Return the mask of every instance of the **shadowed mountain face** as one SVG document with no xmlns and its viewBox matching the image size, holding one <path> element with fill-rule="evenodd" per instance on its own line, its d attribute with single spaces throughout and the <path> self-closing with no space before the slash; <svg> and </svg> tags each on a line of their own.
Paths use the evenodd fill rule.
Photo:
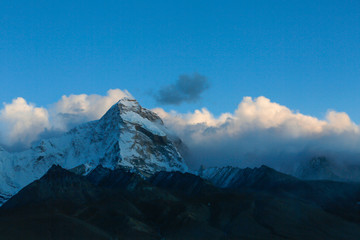
<svg viewBox="0 0 360 240">
<path fill-rule="evenodd" d="M 243 169 L 234 167 L 212 168 L 207 169 L 199 173 L 200 176 L 212 182 L 216 186 L 223 188 L 236 188 L 249 187 L 257 189 L 272 189 L 283 188 L 293 184 L 296 185 L 302 182 L 298 179 L 289 175 L 278 172 L 273 169 L 264 165 L 259 168 L 255 168 L 253 169 L 249 168 Z"/>
<path fill-rule="evenodd" d="M 313 180 L 309 181 L 301 180 L 289 175 L 281 173 L 273 169 L 266 166 L 252 169 L 248 168 L 244 169 L 230 167 L 206 169 L 199 174 L 217 187 L 240 191 L 249 190 L 247 191 L 265 192 L 273 195 L 293 198 L 317 204 L 327 211 L 334 213 L 340 216 L 346 217 L 351 220 L 355 220 L 360 222 L 360 205 L 358 204 L 360 200 L 360 184 L 348 182 L 337 182 L 325 180 Z"/>
<path fill-rule="evenodd" d="M 43 177 L 27 186 L 5 203 L 0 209 L 0 239 L 360 239 L 360 214 L 358 205 L 360 188 L 358 184 L 342 183 L 326 181 L 302 181 L 264 166 L 256 169 L 246 169 L 244 173 L 238 169 L 229 170 L 219 169 L 217 174 L 213 173 L 217 180 L 206 180 L 193 174 L 176 172 L 159 172 L 147 179 L 134 172 L 121 168 L 112 170 L 99 166 L 86 176 L 81 176 L 54 165 Z M 222 172 L 224 181 L 229 173 L 235 171 L 233 181 L 223 188 L 219 187 Z"/>
</svg>

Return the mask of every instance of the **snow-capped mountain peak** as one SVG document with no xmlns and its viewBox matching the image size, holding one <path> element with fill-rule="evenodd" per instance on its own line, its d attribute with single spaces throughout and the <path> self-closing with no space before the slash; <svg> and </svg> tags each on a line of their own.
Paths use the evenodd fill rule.
<svg viewBox="0 0 360 240">
<path fill-rule="evenodd" d="M 86 164 L 88 171 L 100 164 L 111 169 L 122 167 L 133 169 L 146 175 L 152 174 L 158 171 L 187 171 L 188 169 L 181 155 L 178 151 L 176 145 L 180 140 L 173 136 L 169 137 L 168 132 L 162 121 L 155 113 L 142 107 L 135 99 L 123 98 L 115 104 L 98 120 L 86 123 L 78 126 L 61 136 L 40 141 L 30 149 L 19 153 L 8 153 L 0 150 L 0 194 L 11 195 L 15 193 L 27 184 L 42 176 L 53 164 L 57 164 L 64 168 L 69 169 Z"/>
</svg>

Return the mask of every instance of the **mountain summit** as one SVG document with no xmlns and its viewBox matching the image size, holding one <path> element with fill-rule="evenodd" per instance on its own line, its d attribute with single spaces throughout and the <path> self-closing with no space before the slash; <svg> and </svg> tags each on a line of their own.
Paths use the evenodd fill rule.
<svg viewBox="0 0 360 240">
<path fill-rule="evenodd" d="M 112 169 L 123 167 L 149 175 L 159 171 L 187 171 L 188 169 L 181 155 L 177 149 L 182 143 L 179 138 L 170 134 L 159 117 L 151 111 L 141 107 L 135 99 L 123 98 L 109 109 L 101 119 L 80 125 L 61 136 L 40 141 L 30 149 L 19 153 L 10 153 L 0 150 L 0 196 L 11 196 L 26 185 L 42 176 L 54 163 L 64 168 L 69 169 L 81 166 L 87 172 L 99 165 Z"/>
</svg>

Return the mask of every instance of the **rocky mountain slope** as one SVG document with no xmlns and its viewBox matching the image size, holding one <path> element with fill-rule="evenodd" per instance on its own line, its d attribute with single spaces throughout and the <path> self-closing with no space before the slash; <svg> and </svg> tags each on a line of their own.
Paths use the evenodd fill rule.
<svg viewBox="0 0 360 240">
<path fill-rule="evenodd" d="M 88 172 L 100 164 L 111 169 L 115 169 L 121 166 L 138 172 L 146 176 L 159 171 L 186 171 L 187 167 L 181 155 L 177 150 L 177 146 L 181 146 L 181 140 L 175 136 L 169 134 L 162 121 L 155 113 L 141 107 L 135 99 L 124 98 L 112 106 L 102 118 L 96 121 L 86 123 L 74 128 L 62 136 L 41 141 L 30 149 L 19 153 L 9 153 L 0 148 L 0 203 L 11 196 L 23 187 L 36 179 L 40 178 L 53 164 L 57 164 L 67 169 L 82 166 L 83 173 Z"/>
<path fill-rule="evenodd" d="M 360 183 L 352 182 L 339 182 L 327 180 L 302 180 L 297 178 L 277 171 L 266 166 L 262 166 L 258 168 L 248 168 L 244 169 L 233 167 L 211 168 L 201 171 L 199 175 L 206 179 L 217 187 L 239 191 L 249 190 L 254 191 L 259 191 L 268 193 L 272 195 L 282 196 L 315 203 L 327 211 L 351 220 L 355 220 L 360 222 Z"/>
<path fill-rule="evenodd" d="M 360 238 L 360 220 L 352 217 L 360 212 L 355 212 L 350 217 L 324 209 L 342 194 L 344 199 L 342 206 L 345 211 L 357 205 L 356 198 L 360 197 L 355 186 L 345 183 L 310 181 L 305 184 L 315 187 L 319 183 L 324 191 L 318 197 L 322 202 L 299 195 L 290 195 L 282 194 L 268 185 L 263 185 L 262 177 L 253 177 L 253 184 L 243 187 L 222 189 L 215 186 L 208 181 L 190 173 L 172 172 L 159 172 L 146 179 L 122 167 L 112 170 L 99 166 L 85 176 L 72 173 L 58 166 L 53 166 L 43 177 L 27 186 L 5 203 L 0 209 L 0 234 L 3 239 L 200 239 L 344 239 L 348 240 Z M 265 172 L 271 171 L 270 180 L 277 175 L 287 177 L 271 169 L 265 169 Z M 311 195 L 310 187 L 303 190 Z M 256 176 L 259 169 L 255 169 L 252 175 Z M 295 185 L 305 183 L 299 179 Z M 327 196 L 321 197 L 324 192 Z M 284 192 L 290 192 L 284 188 Z M 264 166 L 260 171 L 264 171 Z"/>
</svg>

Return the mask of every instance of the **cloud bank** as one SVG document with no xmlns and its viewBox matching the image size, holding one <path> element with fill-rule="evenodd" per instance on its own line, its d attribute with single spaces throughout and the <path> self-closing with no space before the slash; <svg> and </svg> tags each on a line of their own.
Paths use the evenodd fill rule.
<svg viewBox="0 0 360 240">
<path fill-rule="evenodd" d="M 224 113 L 217 117 L 205 108 L 189 113 L 178 113 L 174 111 L 167 112 L 160 108 L 153 109 L 164 121 L 169 130 L 175 133 L 183 140 L 190 150 L 186 160 L 191 168 L 195 169 L 202 165 L 208 167 L 229 165 L 243 167 L 252 167 L 264 164 L 282 171 L 290 173 L 296 170 L 301 161 L 316 156 L 325 156 L 343 164 L 355 163 L 360 167 L 360 127 L 353 122 L 347 114 L 342 112 L 328 111 L 323 120 L 297 112 L 263 97 L 254 98 L 244 97 L 235 110 L 231 113 Z M 114 104 L 123 97 L 132 97 L 130 93 L 125 90 L 114 89 L 108 91 L 105 96 L 84 94 L 78 95 L 63 96 L 59 101 L 46 108 L 37 106 L 20 97 L 9 103 L 4 103 L 0 113 L 0 145 L 9 150 L 21 150 L 29 147 L 31 143 L 40 139 L 56 135 L 68 130 L 77 124 L 98 119 Z"/>
<path fill-rule="evenodd" d="M 360 128 L 349 117 L 346 113 L 341 112 L 329 111 L 323 120 L 293 111 L 264 97 L 253 98 L 245 96 L 233 113 L 224 113 L 217 118 L 205 108 L 186 114 L 181 114 L 174 111 L 166 112 L 162 108 L 153 109 L 157 114 L 164 119 L 166 125 L 179 135 L 190 148 L 190 156 L 187 161 L 191 167 L 196 168 L 201 164 L 207 166 L 223 166 L 230 165 L 242 167 L 252 167 L 264 164 L 289 173 L 296 170 L 298 162 L 302 159 L 306 159 L 316 156 L 325 156 L 345 162 L 355 162 L 360 163 Z"/>
<path fill-rule="evenodd" d="M 156 101 L 161 104 L 172 105 L 179 105 L 184 102 L 189 102 L 187 103 L 195 102 L 200 99 L 200 95 L 206 90 L 208 89 L 210 85 L 206 77 L 202 75 L 196 73 L 192 75 L 180 75 L 177 81 L 173 84 L 168 85 L 160 89 L 154 96 Z"/>
<path fill-rule="evenodd" d="M 29 147 L 31 143 L 39 139 L 53 136 L 66 131 L 75 126 L 82 123 L 98 119 L 114 104 L 120 99 L 124 97 L 133 97 L 127 90 L 114 89 L 108 91 L 106 96 L 96 95 L 97 94 L 89 95 L 84 94 L 78 95 L 63 96 L 60 100 L 48 108 L 40 107 L 36 107 L 34 103 L 29 103 L 24 99 L 20 97 L 14 100 L 10 103 L 3 103 L 3 107 L 0 111 L 0 144 L 11 151 L 22 150 Z"/>
</svg>

